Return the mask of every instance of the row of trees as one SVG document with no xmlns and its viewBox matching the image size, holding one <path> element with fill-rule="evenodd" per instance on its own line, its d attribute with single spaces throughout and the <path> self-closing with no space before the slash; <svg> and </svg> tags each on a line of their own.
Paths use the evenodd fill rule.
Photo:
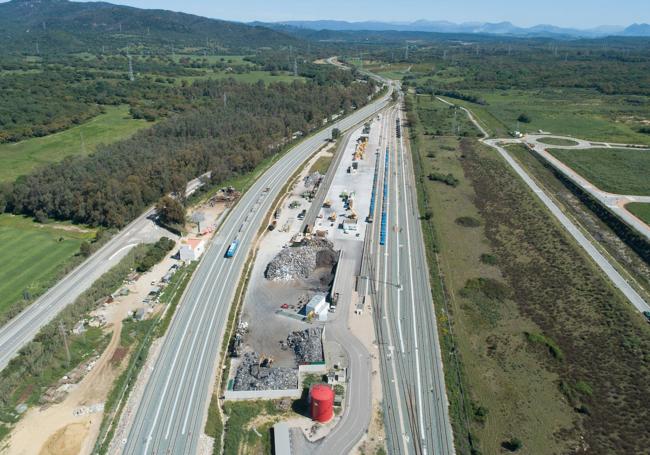
<svg viewBox="0 0 650 455">
<path fill-rule="evenodd" d="M 144 208 L 170 192 L 183 193 L 187 181 L 210 170 L 213 181 L 218 182 L 250 171 L 265 158 L 279 151 L 295 131 L 308 132 L 322 125 L 323 119 L 335 113 L 351 110 L 366 103 L 374 88 L 373 82 L 319 85 L 315 82 L 276 83 L 267 85 L 238 83 L 233 80 L 206 80 L 179 89 L 178 94 L 192 107 L 126 140 L 98 148 L 96 154 L 86 157 L 71 157 L 58 164 L 41 169 L 5 188 L 0 198 L 8 211 L 96 225 L 122 226 L 142 212 Z"/>
</svg>

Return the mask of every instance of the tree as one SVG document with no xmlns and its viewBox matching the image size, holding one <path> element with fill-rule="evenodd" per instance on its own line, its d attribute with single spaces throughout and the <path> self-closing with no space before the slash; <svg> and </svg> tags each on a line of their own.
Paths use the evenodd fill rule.
<svg viewBox="0 0 650 455">
<path fill-rule="evenodd" d="M 184 223 L 185 217 L 185 208 L 179 201 L 169 196 L 163 196 L 156 205 L 156 211 L 164 223 L 179 224 Z"/>
<path fill-rule="evenodd" d="M 331 139 L 334 141 L 341 137 L 341 132 L 338 128 L 334 128 L 331 133 Z"/>
<path fill-rule="evenodd" d="M 80 246 L 80 254 L 85 257 L 89 257 L 91 255 L 92 251 L 91 244 L 87 241 L 83 241 Z"/>
<path fill-rule="evenodd" d="M 531 119 L 529 115 L 525 113 L 523 113 L 519 115 L 518 120 L 519 122 L 526 123 L 530 123 L 531 121 Z"/>
</svg>

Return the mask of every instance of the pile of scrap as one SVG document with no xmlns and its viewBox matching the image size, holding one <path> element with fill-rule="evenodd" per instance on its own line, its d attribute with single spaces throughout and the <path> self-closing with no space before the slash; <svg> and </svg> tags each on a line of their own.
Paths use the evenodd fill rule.
<svg viewBox="0 0 650 455">
<path fill-rule="evenodd" d="M 233 390 L 237 391 L 244 390 L 279 390 L 294 389 L 298 387 L 298 369 L 286 368 L 270 367 L 267 362 L 262 362 L 258 354 L 253 352 L 250 352 L 243 355 L 242 361 L 237 370 L 233 386 Z"/>
<path fill-rule="evenodd" d="M 323 362 L 322 328 L 313 327 L 302 331 L 297 331 L 291 332 L 287 338 L 286 346 L 294 351 L 296 357 L 296 361 L 300 364 L 319 362 Z"/>
<path fill-rule="evenodd" d="M 274 257 L 267 267 L 265 273 L 265 277 L 270 280 L 277 281 L 286 281 L 298 279 L 307 279 L 317 269 L 323 267 L 332 268 L 336 263 L 337 255 L 333 248 L 333 244 L 326 239 L 318 237 L 314 238 L 304 238 L 300 244 L 284 249 Z"/>
<path fill-rule="evenodd" d="M 232 202 L 236 200 L 240 197 L 241 193 L 233 187 L 224 187 L 219 190 L 207 203 L 212 207 L 218 202 Z"/>
</svg>

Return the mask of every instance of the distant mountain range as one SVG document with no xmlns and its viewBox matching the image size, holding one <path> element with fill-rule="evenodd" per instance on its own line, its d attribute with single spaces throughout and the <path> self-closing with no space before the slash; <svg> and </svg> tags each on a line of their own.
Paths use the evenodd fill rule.
<svg viewBox="0 0 650 455">
<path fill-rule="evenodd" d="M 269 23 L 255 22 L 254 25 L 262 25 L 273 28 L 286 30 L 287 27 L 315 30 L 350 31 L 388 31 L 445 33 L 464 34 L 487 34 L 526 37 L 560 37 L 583 38 L 595 38 L 609 36 L 640 36 L 650 37 L 650 24 L 633 24 L 628 27 L 616 26 L 603 26 L 587 29 L 564 28 L 545 24 L 526 28 L 516 26 L 509 22 L 489 23 L 478 22 L 456 23 L 445 21 L 434 21 L 420 20 L 413 22 L 379 22 L 375 21 L 353 22 L 330 20 L 319 20 L 315 21 L 288 21 Z"/>
<path fill-rule="evenodd" d="M 163 10 L 141 9 L 102 2 L 76 2 L 65 0 L 12 0 L 0 5 L 0 41 L 4 52 L 15 52 L 34 51 L 37 42 L 41 50 L 65 52 L 92 49 L 143 45 L 208 46 L 217 50 L 229 51 L 255 48 L 291 45 L 297 42 L 297 38 L 272 29 Z"/>
</svg>

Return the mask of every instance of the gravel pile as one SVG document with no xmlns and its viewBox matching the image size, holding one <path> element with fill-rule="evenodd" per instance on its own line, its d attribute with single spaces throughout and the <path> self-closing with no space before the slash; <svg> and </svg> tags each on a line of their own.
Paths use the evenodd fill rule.
<svg viewBox="0 0 650 455">
<path fill-rule="evenodd" d="M 305 241 L 299 246 L 285 248 L 279 253 L 273 259 L 268 265 L 265 271 L 265 277 L 270 280 L 277 281 L 286 281 L 298 279 L 307 279 L 313 271 L 320 267 L 332 267 L 336 261 L 336 255 L 332 243 L 325 239 L 314 238 Z"/>
<path fill-rule="evenodd" d="M 243 355 L 242 361 L 237 370 L 233 386 L 233 390 L 237 391 L 242 390 L 279 390 L 294 389 L 298 387 L 298 370 L 289 368 L 264 367 L 260 366 L 259 354 L 250 352 Z"/>
<path fill-rule="evenodd" d="M 293 350 L 296 356 L 296 359 L 299 364 L 315 362 L 321 362 L 324 360 L 323 356 L 322 333 L 322 328 L 309 328 L 303 331 L 297 331 L 291 332 L 287 338 L 287 346 Z"/>
</svg>

